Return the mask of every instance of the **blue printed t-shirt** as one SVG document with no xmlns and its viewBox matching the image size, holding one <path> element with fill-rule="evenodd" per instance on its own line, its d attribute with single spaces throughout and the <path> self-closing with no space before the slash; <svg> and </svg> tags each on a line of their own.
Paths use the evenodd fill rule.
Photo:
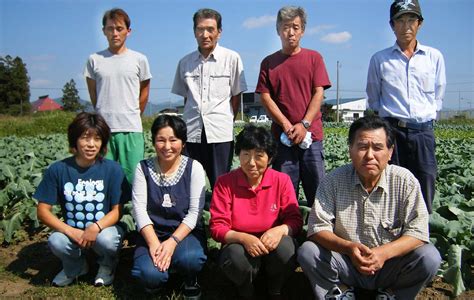
<svg viewBox="0 0 474 300">
<path fill-rule="evenodd" d="M 77 165 L 74 157 L 70 157 L 63 160 L 53 163 L 46 171 L 33 197 L 39 201 L 52 205 L 58 204 L 61 205 L 63 217 L 66 224 L 76 228 L 83 229 L 102 218 L 111 210 L 112 206 L 124 202 L 121 200 L 130 199 L 128 183 L 120 166 L 117 162 L 106 159 L 99 159 L 91 166 L 87 168 L 83 168 Z"/>
</svg>

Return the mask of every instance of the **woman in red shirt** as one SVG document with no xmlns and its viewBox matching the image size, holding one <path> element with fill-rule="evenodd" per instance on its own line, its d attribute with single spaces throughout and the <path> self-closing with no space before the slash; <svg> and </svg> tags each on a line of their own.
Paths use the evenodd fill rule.
<svg viewBox="0 0 474 300">
<path fill-rule="evenodd" d="M 296 245 L 292 236 L 298 234 L 302 226 L 302 220 L 293 186 L 289 176 L 269 168 L 271 162 L 276 153 L 276 143 L 272 136 L 265 128 L 249 125 L 237 137 L 236 142 L 235 153 L 239 156 L 240 164 L 239 168 L 219 177 L 214 188 L 210 209 L 211 216 L 210 223 L 210 230 L 213 238 L 223 244 L 219 258 L 219 264 L 229 279 L 237 285 L 240 296 L 245 297 L 253 297 L 253 282 L 260 268 L 264 265 L 269 295 L 278 298 L 281 294 L 281 290 L 287 276 L 291 274 L 296 264 L 295 255 Z"/>
</svg>

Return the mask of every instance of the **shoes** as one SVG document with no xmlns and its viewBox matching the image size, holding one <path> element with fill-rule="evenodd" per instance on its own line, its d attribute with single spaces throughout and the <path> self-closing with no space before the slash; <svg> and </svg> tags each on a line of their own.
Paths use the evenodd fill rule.
<svg viewBox="0 0 474 300">
<path fill-rule="evenodd" d="M 53 286 L 62 287 L 64 287 L 70 285 L 75 280 L 79 277 L 88 273 L 89 269 L 87 262 L 84 259 L 84 262 L 80 272 L 77 276 L 69 277 L 68 277 L 63 269 L 56 275 L 52 282 Z"/>
<path fill-rule="evenodd" d="M 97 274 L 95 278 L 94 284 L 96 287 L 101 286 L 106 286 L 111 285 L 114 279 L 114 270 L 110 268 L 107 266 L 99 265 L 98 273 Z"/>
<path fill-rule="evenodd" d="M 197 281 L 194 281 L 194 282 L 192 285 L 184 284 L 183 294 L 185 300 L 197 300 L 201 299 L 201 289 Z"/>
<path fill-rule="evenodd" d="M 392 294 L 385 290 L 383 290 L 379 289 L 377 292 L 376 298 L 374 299 L 379 300 L 396 300 L 396 299 L 395 295 Z"/>
<path fill-rule="evenodd" d="M 355 292 L 353 288 L 351 287 L 347 288 L 343 293 L 341 290 L 338 286 L 334 286 L 331 290 L 329 290 L 324 299 L 327 300 L 355 300 Z"/>
</svg>

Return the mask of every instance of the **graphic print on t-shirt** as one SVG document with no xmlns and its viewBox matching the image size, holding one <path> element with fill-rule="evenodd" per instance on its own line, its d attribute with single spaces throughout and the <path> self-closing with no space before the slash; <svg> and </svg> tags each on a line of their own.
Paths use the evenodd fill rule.
<svg viewBox="0 0 474 300">
<path fill-rule="evenodd" d="M 66 201 L 65 206 L 66 212 L 66 223 L 73 227 L 83 229 L 104 217 L 104 206 L 103 202 L 105 198 L 104 189 L 104 180 L 85 180 L 79 179 L 75 185 L 71 182 L 64 183 L 64 194 Z"/>
</svg>

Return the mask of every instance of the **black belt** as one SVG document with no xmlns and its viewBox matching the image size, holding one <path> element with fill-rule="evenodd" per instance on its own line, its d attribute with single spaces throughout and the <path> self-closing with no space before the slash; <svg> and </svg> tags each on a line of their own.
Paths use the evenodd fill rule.
<svg viewBox="0 0 474 300">
<path fill-rule="evenodd" d="M 415 123 L 407 122 L 394 118 L 390 117 L 387 117 L 386 120 L 388 120 L 390 124 L 400 128 L 406 128 L 416 130 L 432 130 L 433 128 L 433 120 L 421 123 Z"/>
</svg>

